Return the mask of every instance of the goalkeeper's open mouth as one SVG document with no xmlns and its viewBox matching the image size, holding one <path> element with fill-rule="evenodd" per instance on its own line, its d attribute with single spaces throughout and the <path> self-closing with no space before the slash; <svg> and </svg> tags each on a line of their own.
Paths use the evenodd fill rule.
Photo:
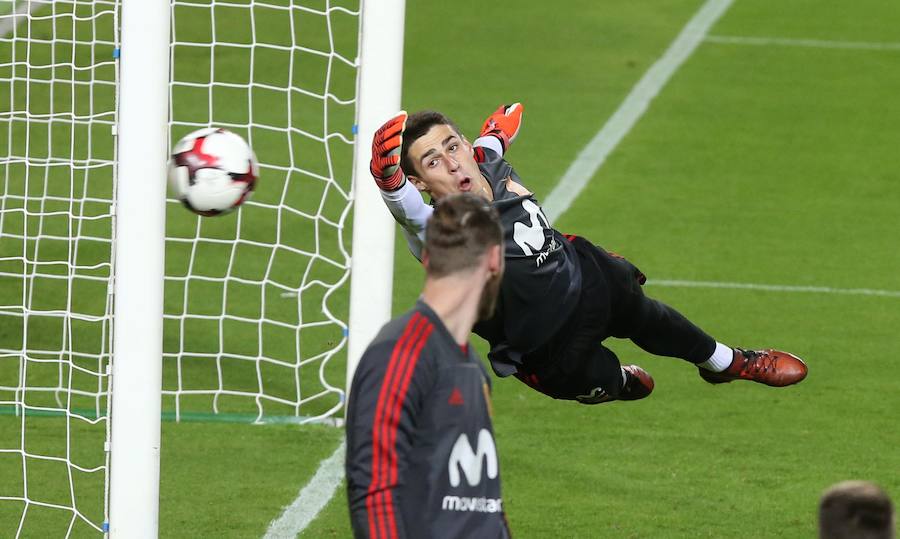
<svg viewBox="0 0 900 539">
<path fill-rule="evenodd" d="M 472 183 L 471 178 L 467 177 L 463 177 L 458 183 L 458 187 L 459 191 L 463 192 L 467 192 L 471 191 L 472 187 Z"/>
</svg>

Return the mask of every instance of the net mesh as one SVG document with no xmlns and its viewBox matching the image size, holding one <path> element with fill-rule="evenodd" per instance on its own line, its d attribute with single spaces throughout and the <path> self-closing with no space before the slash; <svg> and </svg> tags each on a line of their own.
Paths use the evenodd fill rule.
<svg viewBox="0 0 900 539">
<path fill-rule="evenodd" d="M 72 533 L 101 529 L 104 518 L 104 491 L 107 461 L 103 446 L 107 436 L 107 367 L 110 358 L 111 316 L 112 204 L 115 150 L 112 132 L 116 108 L 116 5 L 108 1 L 80 2 L 58 0 L 49 5 L 33 2 L 4 5 L 0 28 L 0 180 L 0 412 L 0 519 L 3 535 L 17 535 L 35 523 Z"/>
<path fill-rule="evenodd" d="M 202 126 L 223 126 L 247 138 L 259 158 L 262 173 L 254 197 L 237 211 L 217 218 L 199 218 L 170 199 L 167 206 L 163 389 L 163 414 L 178 419 L 303 422 L 328 418 L 340 409 L 343 398 L 347 306 L 348 253 L 359 2 L 318 0 L 171 2 L 171 140 Z M 57 0 L 47 3 L 0 0 L 0 397 L 0 536 L 75 536 L 100 533 L 106 521 L 108 406 L 107 389 L 112 337 L 112 280 L 119 3 L 105 0 Z"/>
<path fill-rule="evenodd" d="M 214 219 L 195 217 L 170 200 L 167 232 L 164 363 L 164 401 L 180 418 L 184 412 L 246 415 L 255 420 L 286 416 L 309 420 L 330 416 L 341 406 L 343 361 L 328 361 L 345 347 L 347 294 L 334 294 L 348 278 L 349 260 L 344 238 L 350 207 L 353 127 L 355 111 L 358 5 L 327 1 L 189 2 L 173 2 L 171 110 L 173 140 L 194 129 L 212 125 L 225 127 L 247 138 L 260 160 L 261 178 L 253 198 L 237 213 Z"/>
</svg>

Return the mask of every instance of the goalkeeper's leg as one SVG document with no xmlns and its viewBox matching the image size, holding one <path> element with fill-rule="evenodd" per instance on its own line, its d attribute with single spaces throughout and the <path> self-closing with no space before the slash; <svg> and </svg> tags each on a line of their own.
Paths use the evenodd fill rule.
<svg viewBox="0 0 900 539">
<path fill-rule="evenodd" d="M 608 330 L 611 336 L 630 339 L 637 345 L 649 353 L 683 359 L 698 366 L 700 375 L 705 381 L 716 384 L 744 379 L 776 387 L 790 385 L 803 380 L 807 373 L 807 367 L 801 359 L 789 353 L 771 349 L 755 351 L 729 347 L 715 340 L 675 309 L 657 300 L 645 296 L 642 286 L 645 279 L 643 273 L 625 259 L 598 249 L 593 257 L 610 286 L 610 320 Z"/>
<path fill-rule="evenodd" d="M 607 284 L 601 273 L 596 270 L 583 274 L 580 300 L 575 310 L 559 332 L 546 344 L 524 356 L 524 364 L 517 376 L 522 381 L 535 389 L 556 399 L 575 400 L 584 404 L 595 404 L 617 400 L 638 400 L 646 397 L 652 392 L 654 385 L 653 379 L 646 371 L 635 365 L 622 366 L 614 352 L 600 344 L 609 335 L 606 331 L 609 322 L 610 302 Z"/>
<path fill-rule="evenodd" d="M 655 386 L 652 377 L 638 365 L 621 366 L 615 354 L 605 347 L 587 339 L 588 331 L 572 337 L 573 341 L 563 350 L 544 349 L 528 355 L 525 364 L 516 375 L 518 379 L 538 391 L 557 399 L 574 400 L 584 404 L 597 404 L 619 400 L 637 400 L 649 396 Z"/>
</svg>

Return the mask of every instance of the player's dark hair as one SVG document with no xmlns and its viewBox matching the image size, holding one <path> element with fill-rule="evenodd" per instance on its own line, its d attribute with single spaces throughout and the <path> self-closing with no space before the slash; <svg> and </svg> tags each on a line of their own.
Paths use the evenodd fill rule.
<svg viewBox="0 0 900 539">
<path fill-rule="evenodd" d="M 449 195 L 437 202 L 433 214 L 426 224 L 424 252 L 428 259 L 426 271 L 430 277 L 441 277 L 457 272 L 477 267 L 482 256 L 493 246 L 502 245 L 503 235 L 498 213 L 484 198 L 467 193 Z"/>
<path fill-rule="evenodd" d="M 460 131 L 456 124 L 442 113 L 432 110 L 424 110 L 412 114 L 408 116 L 403 134 L 401 153 L 400 166 L 406 175 L 417 175 L 414 161 L 409 155 L 409 150 L 413 143 L 426 134 L 433 127 L 437 125 L 449 125 L 458 135 L 462 136 Z"/>
<path fill-rule="evenodd" d="M 875 484 L 863 481 L 846 481 L 831 487 L 822 496 L 819 507 L 819 538 L 824 539 L 894 539 L 894 511 L 892 502 L 886 493 Z"/>
</svg>

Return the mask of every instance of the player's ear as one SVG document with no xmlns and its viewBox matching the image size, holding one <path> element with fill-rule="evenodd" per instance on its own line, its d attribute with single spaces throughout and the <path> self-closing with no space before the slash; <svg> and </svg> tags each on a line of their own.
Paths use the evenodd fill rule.
<svg viewBox="0 0 900 539">
<path fill-rule="evenodd" d="M 417 176 L 407 175 L 407 180 L 411 182 L 413 186 L 421 192 L 429 192 L 428 186 L 419 178 Z"/>
<path fill-rule="evenodd" d="M 488 270 L 491 276 L 502 274 L 504 267 L 504 260 L 501 245 L 494 245 L 489 248 L 487 254 Z"/>
</svg>

